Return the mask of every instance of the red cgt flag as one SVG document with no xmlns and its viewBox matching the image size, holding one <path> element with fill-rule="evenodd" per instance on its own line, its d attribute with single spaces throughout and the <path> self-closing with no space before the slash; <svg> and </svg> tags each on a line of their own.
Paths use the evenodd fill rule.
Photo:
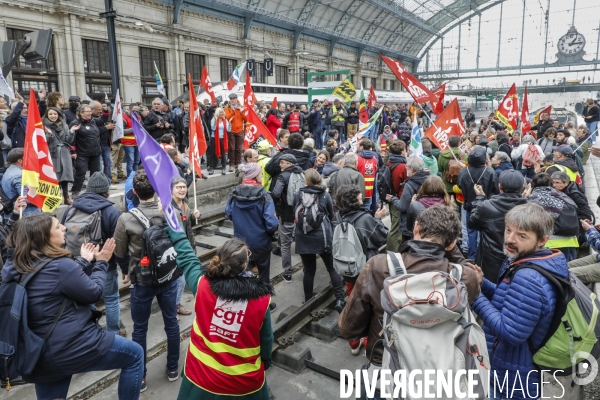
<svg viewBox="0 0 600 400">
<path fill-rule="evenodd" d="M 502 122 L 506 127 L 506 130 L 511 134 L 517 127 L 517 119 L 519 115 L 518 108 L 518 98 L 517 93 L 516 86 L 514 82 L 503 100 L 499 105 L 498 109 L 496 110 L 495 115 L 501 123 Z"/>
<path fill-rule="evenodd" d="M 445 93 L 445 88 L 446 84 L 445 83 L 443 84 L 433 91 L 433 94 L 438 98 L 438 102 L 433 106 L 433 111 L 435 115 L 439 115 L 443 112 L 443 108 Z"/>
<path fill-rule="evenodd" d="M 533 125 L 537 125 L 540 119 L 541 115 L 541 114 L 546 113 L 550 114 L 552 110 L 552 106 L 551 105 L 543 109 L 534 116 Z"/>
<path fill-rule="evenodd" d="M 462 136 L 465 132 L 464 125 L 457 99 L 455 98 L 436 120 L 435 119 L 434 125 L 430 126 L 425 135 L 438 149 L 443 150 L 449 149 L 448 140 L 449 136 Z"/>
<path fill-rule="evenodd" d="M 527 85 L 526 87 L 525 85 L 524 94 L 521 116 L 521 130 L 523 134 L 523 135 L 527 135 L 529 131 L 530 133 L 531 128 L 531 124 L 529 120 L 528 96 L 528 94 Z"/>
<path fill-rule="evenodd" d="M 244 89 L 244 105 L 246 109 L 250 108 L 254 108 L 254 106 L 256 102 L 256 98 L 254 94 L 253 90 L 251 86 L 251 77 L 250 72 L 246 72 L 246 81 Z"/>
<path fill-rule="evenodd" d="M 211 103 L 216 103 L 216 99 L 208 73 L 206 64 L 203 68 L 200 82 L 200 86 L 202 86 L 206 91 L 209 95 L 211 99 Z"/>
<path fill-rule="evenodd" d="M 438 103 L 438 98 L 424 85 L 420 81 L 405 70 L 400 61 L 397 61 L 380 54 L 380 56 L 387 65 L 402 84 L 406 87 L 408 91 L 417 103 L 422 104 L 428 102 L 432 104 Z"/>
<path fill-rule="evenodd" d="M 254 144 L 263 140 L 267 140 L 275 147 L 277 147 L 277 142 L 255 111 L 253 107 L 249 109 L 246 109 L 246 119 L 247 117 L 245 136 L 244 146 L 246 149 L 250 148 Z"/>
<path fill-rule="evenodd" d="M 377 97 L 374 90 L 374 88 L 371 84 L 369 94 L 367 100 L 367 106 L 370 111 L 373 107 L 375 107 L 375 103 L 377 102 Z"/>
<path fill-rule="evenodd" d="M 22 188 L 27 187 L 27 201 L 41 209 L 44 212 L 53 212 L 61 203 L 62 197 L 60 188 L 50 155 L 45 133 L 35 97 L 34 89 L 30 89 L 30 102 L 28 108 L 29 112 L 27 120 L 22 171 Z"/>
<path fill-rule="evenodd" d="M 200 115 L 200 110 L 197 101 L 191 76 L 191 74 L 188 74 L 188 84 L 190 89 L 189 93 L 190 105 L 190 115 L 192 119 L 189 124 L 189 157 L 192 162 L 197 175 L 202 176 L 201 161 L 201 156 L 207 151 L 207 146 L 203 126 Z"/>
</svg>

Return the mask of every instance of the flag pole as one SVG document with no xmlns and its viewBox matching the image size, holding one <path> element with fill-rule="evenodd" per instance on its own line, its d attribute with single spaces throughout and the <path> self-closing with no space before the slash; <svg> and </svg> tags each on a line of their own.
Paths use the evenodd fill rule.
<svg viewBox="0 0 600 400">
<path fill-rule="evenodd" d="M 422 113 L 425 114 L 425 115 L 430 122 L 436 129 L 437 130 L 438 128 L 433 121 L 429 116 L 427 113 L 417 101 L 415 101 L 420 109 L 421 109 Z M 454 154 L 452 150 L 451 153 L 453 157 L 457 162 L 462 163 L 462 161 L 458 160 L 455 154 Z"/>
<path fill-rule="evenodd" d="M 574 151 L 575 152 L 579 150 L 583 145 L 586 142 L 595 134 L 597 133 L 599 128 L 597 127 L 595 131 L 589 135 L 587 139 L 582 142 Z"/>
<path fill-rule="evenodd" d="M 21 185 L 21 191 L 20 196 L 23 197 L 24 195 L 24 187 L 25 186 Z M 19 210 L 20 218 L 19 216 L 20 220 L 22 217 L 23 209 L 24 208 L 20 207 L 20 212 Z"/>
<path fill-rule="evenodd" d="M 193 211 L 196 211 L 198 206 L 197 205 L 197 196 L 196 183 L 195 166 L 193 165 L 194 161 L 192 159 L 193 182 L 194 200 L 194 206 L 195 210 Z M 198 218 L 196 218 L 196 224 L 198 224 Z"/>
</svg>

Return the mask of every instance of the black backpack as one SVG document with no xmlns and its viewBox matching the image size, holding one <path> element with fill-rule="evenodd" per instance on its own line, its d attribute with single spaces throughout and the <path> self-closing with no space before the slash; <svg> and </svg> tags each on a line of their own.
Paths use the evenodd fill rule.
<svg viewBox="0 0 600 400">
<path fill-rule="evenodd" d="M 379 197 L 380 199 L 384 200 L 388 194 L 397 195 L 394 191 L 392 183 L 392 171 L 401 163 L 396 163 L 391 166 L 385 165 L 379 169 L 377 177 L 377 185 Z"/>
<path fill-rule="evenodd" d="M 65 297 L 49 331 L 43 338 L 32 332 L 28 326 L 28 302 L 26 286 L 37 273 L 54 259 L 45 258 L 37 263 L 33 272 L 22 274 L 15 280 L 8 282 L 3 282 L 0 286 L 0 334 L 0 379 L 8 391 L 11 386 L 10 381 L 21 375 L 30 375 L 35 367 L 43 352 L 45 343 L 52 333 L 64 311 L 69 300 Z"/>
<path fill-rule="evenodd" d="M 1 212 L 7 215 L 13 212 L 15 202 L 19 196 L 18 194 L 14 197 L 13 198 L 9 198 L 5 193 L 0 184 L 0 212 Z"/>
<path fill-rule="evenodd" d="M 165 223 L 154 225 L 139 208 L 133 208 L 129 211 L 145 229 L 142 238 L 142 249 L 141 258 L 147 255 L 150 261 L 151 282 L 141 282 L 145 284 L 151 283 L 154 287 L 171 282 L 175 280 L 181 276 L 181 271 L 176 262 L 177 254 L 170 239 L 168 237 L 164 230 L 168 225 Z"/>
<path fill-rule="evenodd" d="M 554 228 L 554 234 L 562 236 L 578 236 L 579 232 L 579 220 L 577 216 L 577 212 L 578 208 L 571 198 L 562 192 L 556 191 L 557 192 L 552 194 L 563 200 L 564 206 L 555 221 Z"/>
</svg>

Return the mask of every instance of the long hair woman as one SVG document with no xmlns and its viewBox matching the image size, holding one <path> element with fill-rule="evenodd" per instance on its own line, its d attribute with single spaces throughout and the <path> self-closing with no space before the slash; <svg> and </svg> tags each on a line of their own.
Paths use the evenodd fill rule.
<svg viewBox="0 0 600 400">
<path fill-rule="evenodd" d="M 55 218 L 48 214 L 37 213 L 25 217 L 17 222 L 7 241 L 9 248 L 7 263 L 2 271 L 3 282 L 15 280 L 22 275 L 39 270 L 26 287 L 28 302 L 28 326 L 37 335 L 41 337 L 48 335 L 43 351 L 32 373 L 22 377 L 26 382 L 34 383 L 38 400 L 65 399 L 67 395 L 72 375 L 85 372 L 121 369 L 118 391 L 119 400 L 138 399 L 144 372 L 143 353 L 141 346 L 120 336 L 108 333 L 101 329 L 92 316 L 89 305 L 97 302 L 102 296 L 109 261 L 115 247 L 114 239 L 108 239 L 101 250 L 92 244 L 82 245 L 81 256 L 73 259 L 70 252 L 62 248 L 65 242 L 65 227 Z M 57 317 L 56 325 L 52 328 Z"/>
<path fill-rule="evenodd" d="M 316 270 L 316 254 L 320 255 L 330 276 L 330 280 L 335 292 L 336 301 L 335 309 L 341 312 L 345 305 L 342 279 L 333 266 L 332 244 L 333 240 L 333 231 L 331 223 L 334 216 L 333 209 L 333 203 L 330 196 L 322 185 L 322 178 L 316 170 L 310 169 L 305 171 L 305 186 L 296 193 L 294 200 L 294 209 L 296 221 L 295 231 L 296 243 L 296 254 L 300 254 L 303 266 L 304 276 L 303 281 L 305 301 L 313 297 L 313 289 Z M 305 222 L 299 222 L 304 220 L 300 214 L 304 211 L 307 215 L 310 211 L 311 207 L 315 202 L 318 210 L 317 214 L 322 216 L 322 222 L 316 227 L 312 227 Z"/>
<path fill-rule="evenodd" d="M 442 179 L 436 175 L 426 178 L 416 195 L 414 195 L 409 207 L 407 217 L 407 230 L 412 231 L 414 227 L 414 223 L 421 211 L 435 205 L 441 205 L 450 206 L 450 197 L 445 188 L 445 185 Z"/>
<path fill-rule="evenodd" d="M 227 157 L 228 149 L 228 133 L 231 129 L 231 123 L 226 119 L 225 112 L 222 108 L 217 108 L 211 122 L 211 127 L 210 148 L 208 160 L 208 171 L 209 175 L 213 175 L 213 169 L 217 167 L 219 160 L 221 161 L 221 171 L 222 175 L 226 174 Z"/>
<path fill-rule="evenodd" d="M 264 371 L 270 367 L 273 338 L 269 305 L 274 291 L 272 285 L 260 281 L 251 271 L 247 270 L 250 254 L 248 247 L 238 239 L 230 239 L 219 249 L 206 268 L 201 265 L 184 232 L 175 232 L 168 228 L 167 233 L 174 244 L 178 265 L 183 271 L 187 283 L 195 298 L 195 317 L 190 336 L 190 344 L 187 353 L 183 379 L 178 396 L 179 400 L 227 399 L 270 400 Z"/>
<path fill-rule="evenodd" d="M 73 204 L 68 195 L 68 184 L 74 181 L 73 166 L 70 148 L 75 139 L 75 135 L 74 131 L 70 130 L 66 122 L 64 115 L 60 109 L 55 107 L 49 107 L 43 117 L 43 124 L 50 153 L 55 172 L 63 194 L 63 203 L 67 205 Z"/>
</svg>

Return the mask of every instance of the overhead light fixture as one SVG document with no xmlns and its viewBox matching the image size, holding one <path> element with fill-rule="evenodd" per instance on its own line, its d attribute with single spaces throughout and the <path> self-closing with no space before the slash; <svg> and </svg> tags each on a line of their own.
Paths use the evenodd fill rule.
<svg viewBox="0 0 600 400">
<path fill-rule="evenodd" d="M 139 21 L 136 21 L 135 24 L 137 26 L 142 27 L 144 26 L 143 22 Z"/>
<path fill-rule="evenodd" d="M 139 27 L 143 27 L 147 32 L 152 33 L 154 32 L 154 29 L 146 22 L 148 21 L 136 21 L 134 24 L 134 25 Z"/>
</svg>

